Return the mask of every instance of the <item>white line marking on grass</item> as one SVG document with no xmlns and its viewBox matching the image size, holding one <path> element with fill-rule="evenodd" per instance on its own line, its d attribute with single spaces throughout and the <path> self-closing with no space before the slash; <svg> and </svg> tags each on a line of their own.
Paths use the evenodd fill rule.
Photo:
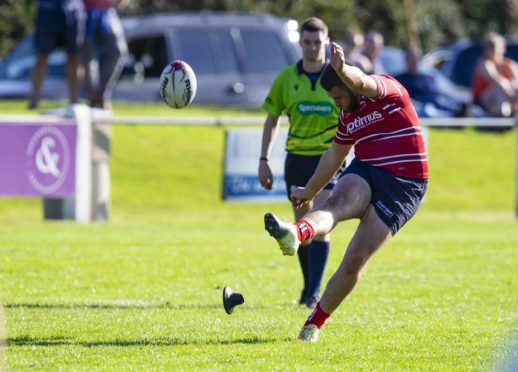
<svg viewBox="0 0 518 372">
<path fill-rule="evenodd" d="M 127 299 L 114 299 L 112 300 L 103 300 L 96 302 L 85 302 L 83 305 L 93 307 L 97 306 L 102 307 L 106 306 L 107 307 L 113 306 L 114 307 L 143 307 L 141 308 L 165 306 L 165 302 L 152 302 L 143 300 Z"/>
</svg>

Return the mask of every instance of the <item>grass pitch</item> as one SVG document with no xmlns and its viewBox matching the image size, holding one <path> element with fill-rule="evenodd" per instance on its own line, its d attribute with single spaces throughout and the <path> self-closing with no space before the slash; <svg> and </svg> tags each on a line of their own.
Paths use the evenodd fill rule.
<svg viewBox="0 0 518 372">
<path fill-rule="evenodd" d="M 430 136 L 431 180 L 427 196 L 418 214 L 371 260 L 358 287 L 327 323 L 317 344 L 305 344 L 294 340 L 309 311 L 295 304 L 302 285 L 296 258 L 285 258 L 262 228 L 262 214 L 269 210 L 290 219 L 289 204 L 245 204 L 227 203 L 220 201 L 224 128 L 202 127 L 113 127 L 112 209 L 109 223 L 42 222 L 42 202 L 35 199 L 0 199 L 0 339 L 0 366 L 15 370 L 196 370 L 200 369 L 221 370 L 493 370 L 501 368 L 518 355 L 510 346 L 518 333 L 518 222 L 514 216 L 515 132 L 499 134 L 464 130 L 432 130 Z M 357 222 L 342 223 L 332 234 L 333 241 L 325 281 L 338 265 Z M 223 311 L 221 297 L 224 284 L 243 294 L 246 302 L 230 316 Z M 116 106 L 116 113 L 127 115 L 134 110 L 131 106 Z M 142 109 L 166 114 L 161 105 Z M 208 115 L 213 110 L 193 109 L 197 113 Z M 11 110 L 21 111 L 21 102 Z"/>
</svg>

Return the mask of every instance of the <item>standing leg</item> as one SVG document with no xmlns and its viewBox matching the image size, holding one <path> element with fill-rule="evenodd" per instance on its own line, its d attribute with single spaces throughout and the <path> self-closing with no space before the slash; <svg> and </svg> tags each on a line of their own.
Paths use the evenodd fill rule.
<svg viewBox="0 0 518 372">
<path fill-rule="evenodd" d="M 99 72 L 99 66 L 96 55 L 96 41 L 93 34 L 85 43 L 83 47 L 83 59 L 85 78 L 85 83 L 86 93 L 89 100 L 89 105 L 93 107 L 98 106 L 98 102 L 100 102 L 100 97 L 98 93 L 99 79 L 100 81 Z"/>
<path fill-rule="evenodd" d="M 103 108 L 110 108 L 112 95 L 113 91 L 122 71 L 124 64 L 124 60 L 127 53 L 127 45 L 123 29 L 115 9 L 110 9 L 106 15 L 110 30 L 106 32 L 101 32 L 100 38 L 106 57 L 100 67 L 100 77 L 99 90 Z"/>
<path fill-rule="evenodd" d="M 306 322 L 300 333 L 299 338 L 306 341 L 317 341 L 319 331 L 327 319 L 353 289 L 359 280 L 362 269 L 375 252 L 387 241 L 391 238 L 391 230 L 379 217 L 372 204 L 367 210 L 362 218 L 357 230 L 348 247 L 340 266 L 330 279 L 324 292 L 321 300 L 317 305 L 315 309 Z"/>
<path fill-rule="evenodd" d="M 67 60 L 66 71 L 68 84 L 69 94 L 69 98 L 70 104 L 74 104 L 78 102 L 79 92 L 80 73 L 80 69 L 81 63 L 79 54 L 69 54 Z"/>
<path fill-rule="evenodd" d="M 361 221 L 355 234 L 348 247 L 340 266 L 328 282 L 320 303 L 323 311 L 327 313 L 333 312 L 353 289 L 359 279 L 363 267 L 376 251 L 387 241 L 391 238 L 391 233 L 390 229 L 379 217 L 373 206 L 370 206 Z"/>
<path fill-rule="evenodd" d="M 36 62 L 32 72 L 32 87 L 31 94 L 28 106 L 29 109 L 34 109 L 37 107 L 40 97 L 42 83 L 47 71 L 47 66 L 48 54 L 41 54 L 41 53 L 37 55 Z"/>
</svg>

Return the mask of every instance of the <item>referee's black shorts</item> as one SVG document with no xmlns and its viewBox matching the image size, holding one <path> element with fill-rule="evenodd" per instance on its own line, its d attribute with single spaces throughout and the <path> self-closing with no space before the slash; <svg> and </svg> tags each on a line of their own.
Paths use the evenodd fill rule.
<svg viewBox="0 0 518 372">
<path fill-rule="evenodd" d="M 291 186 L 304 187 L 312 176 L 317 167 L 319 161 L 322 155 L 307 156 L 288 153 L 285 160 L 284 175 L 287 190 L 288 200 L 291 196 Z M 345 168 L 345 161 L 340 169 L 330 182 L 323 189 L 331 190 L 333 189 L 339 177 Z"/>
</svg>

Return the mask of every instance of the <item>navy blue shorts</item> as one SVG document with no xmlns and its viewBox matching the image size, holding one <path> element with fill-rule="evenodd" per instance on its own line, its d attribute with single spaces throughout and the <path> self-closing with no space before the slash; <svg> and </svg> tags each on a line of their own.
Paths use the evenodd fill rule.
<svg viewBox="0 0 518 372">
<path fill-rule="evenodd" d="M 414 216 L 427 189 L 427 180 L 404 178 L 396 176 L 388 170 L 371 165 L 355 158 L 347 168 L 343 174 L 356 174 L 363 178 L 369 185 L 372 191 L 372 198 L 371 202 L 381 220 L 390 228 L 393 236 L 411 218 Z"/>
<path fill-rule="evenodd" d="M 35 49 L 39 54 L 48 54 L 56 48 L 61 47 L 65 49 L 69 54 L 78 54 L 84 42 L 86 15 L 83 2 L 79 0 L 40 0 L 38 6 L 35 35 L 34 37 Z"/>
<path fill-rule="evenodd" d="M 300 155 L 288 153 L 285 160 L 284 175 L 287 190 L 288 200 L 291 196 L 291 186 L 304 187 L 312 176 L 317 168 L 321 155 L 311 156 Z M 345 161 L 342 167 L 328 184 L 323 189 L 332 190 L 337 182 L 345 167 Z"/>
</svg>

